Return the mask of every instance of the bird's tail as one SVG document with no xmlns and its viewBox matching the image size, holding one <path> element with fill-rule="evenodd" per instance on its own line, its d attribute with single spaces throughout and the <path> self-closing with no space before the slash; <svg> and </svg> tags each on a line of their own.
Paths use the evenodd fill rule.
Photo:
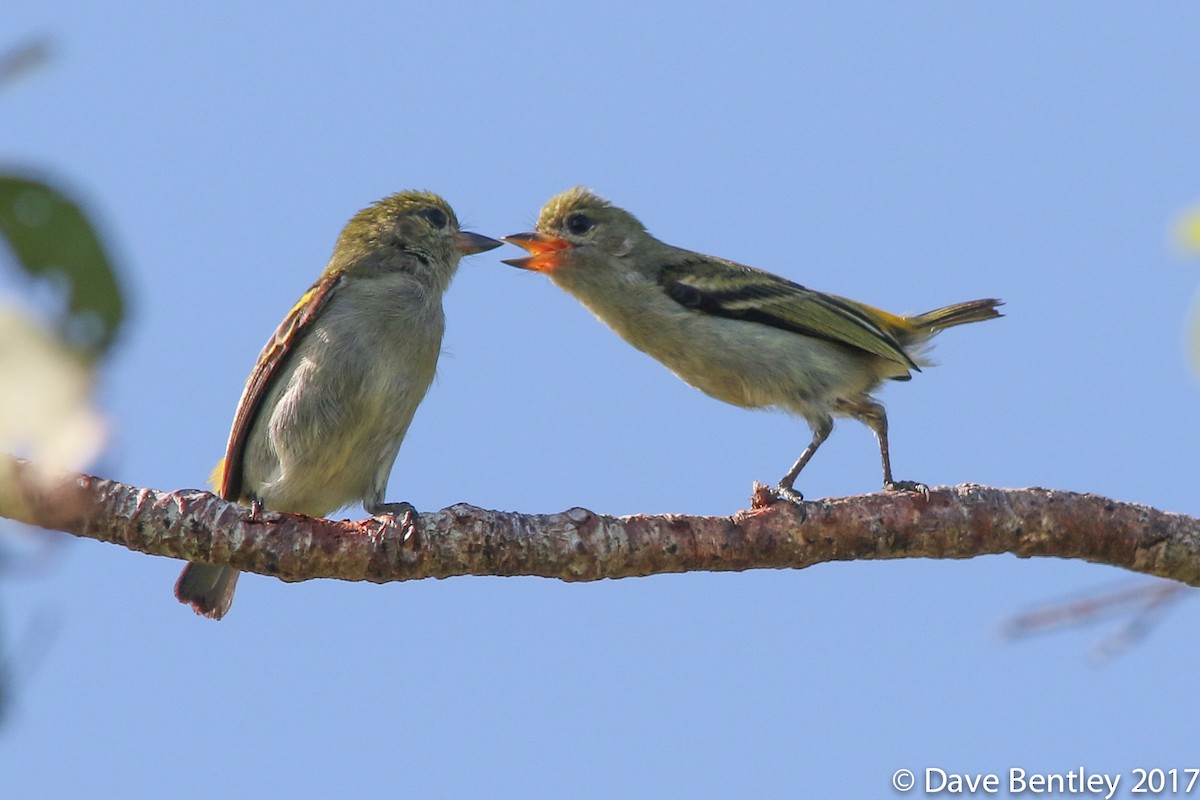
<svg viewBox="0 0 1200 800">
<path fill-rule="evenodd" d="M 999 299 L 989 298 L 959 303 L 907 318 L 906 321 L 923 333 L 932 334 L 946 328 L 995 318 L 1003 316 L 996 308 L 1004 303 Z"/>
<path fill-rule="evenodd" d="M 175 591 L 176 597 L 182 602 L 192 606 L 197 613 L 209 618 L 219 620 L 227 613 L 232 603 L 239 572 L 229 567 L 196 563 L 189 563 L 184 567 L 176 584 Z"/>
</svg>

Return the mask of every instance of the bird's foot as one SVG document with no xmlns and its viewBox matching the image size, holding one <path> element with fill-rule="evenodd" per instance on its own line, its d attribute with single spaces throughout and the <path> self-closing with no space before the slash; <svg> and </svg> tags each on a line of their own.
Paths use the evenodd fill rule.
<svg viewBox="0 0 1200 800">
<path fill-rule="evenodd" d="M 925 500 L 929 500 L 930 492 L 929 487 L 923 483 L 912 481 L 892 481 L 884 484 L 884 490 L 888 492 L 902 492 L 922 495 Z"/>
<path fill-rule="evenodd" d="M 398 522 L 402 531 L 402 541 L 407 542 L 417 533 L 417 511 L 411 503 L 400 501 L 402 502 L 380 503 L 368 510 L 374 517 L 387 516 Z"/>
<path fill-rule="evenodd" d="M 784 501 L 790 503 L 795 506 L 800 515 L 802 521 L 807 518 L 807 513 L 803 494 L 792 487 L 780 484 L 770 488 L 762 487 L 764 490 L 761 494 L 767 494 L 776 501 Z M 757 500 L 760 494 L 757 490 L 753 500 Z M 760 507 L 757 503 L 753 507 Z M 769 503 L 762 503 L 763 507 Z"/>
<path fill-rule="evenodd" d="M 804 502 L 804 497 L 802 493 L 791 487 L 786 487 L 782 485 L 776 485 L 772 490 L 778 499 L 784 500 L 801 506 Z"/>
<path fill-rule="evenodd" d="M 265 510 L 261 500 L 255 498 L 251 500 L 250 509 L 250 513 L 248 521 L 252 523 L 268 523 L 278 521 L 282 517 L 278 512 Z"/>
</svg>

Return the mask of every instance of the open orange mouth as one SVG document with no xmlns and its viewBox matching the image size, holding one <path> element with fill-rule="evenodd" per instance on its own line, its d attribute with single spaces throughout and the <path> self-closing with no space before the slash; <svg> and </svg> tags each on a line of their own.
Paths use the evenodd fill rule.
<svg viewBox="0 0 1200 800">
<path fill-rule="evenodd" d="M 528 257 L 502 260 L 502 263 L 519 268 L 540 271 L 552 270 L 563 262 L 563 252 L 575 246 L 564 239 L 535 232 L 528 232 L 501 237 L 503 241 L 520 247 L 533 255 Z"/>
</svg>

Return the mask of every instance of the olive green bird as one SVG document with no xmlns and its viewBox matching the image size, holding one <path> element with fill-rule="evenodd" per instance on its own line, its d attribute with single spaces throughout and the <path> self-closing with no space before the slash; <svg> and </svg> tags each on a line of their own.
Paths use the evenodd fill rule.
<svg viewBox="0 0 1200 800">
<path fill-rule="evenodd" d="M 342 231 L 323 274 L 290 311 L 262 351 L 239 400 L 225 455 L 212 475 L 214 488 L 221 497 L 262 509 L 321 517 L 360 500 L 370 515 L 399 514 L 407 527 L 413 525 L 415 511 L 409 502 L 383 502 L 390 471 L 417 408 L 434 378 L 444 331 L 443 297 L 463 256 L 494 249 L 502 242 L 461 230 L 452 208 L 441 198 L 429 192 L 409 191 L 386 197 L 356 214 Z M 175 587 L 176 597 L 204 616 L 220 620 L 232 604 L 238 572 L 226 566 L 191 563 L 184 568 Z"/>
<path fill-rule="evenodd" d="M 999 317 L 1000 300 L 985 299 L 956 304 L 915 316 L 898 316 L 849 299 L 815 291 L 763 270 L 667 245 L 652 236 L 635 216 L 578 186 L 551 199 L 541 211 L 535 231 L 502 237 L 533 255 L 503 262 L 517 267 L 542 272 L 633 346 L 660 361 L 684 381 L 717 399 L 746 408 L 776 407 L 803 417 L 812 429 L 812 439 L 775 488 L 779 495 L 798 502 L 803 496 L 794 489 L 794 481 L 832 431 L 835 417 L 851 417 L 864 423 L 878 436 L 885 490 L 926 490 L 920 484 L 893 481 L 884 408 L 872 395 L 884 380 L 909 380 L 911 372 L 931 363 L 923 356 L 929 339 L 945 328 Z"/>
</svg>

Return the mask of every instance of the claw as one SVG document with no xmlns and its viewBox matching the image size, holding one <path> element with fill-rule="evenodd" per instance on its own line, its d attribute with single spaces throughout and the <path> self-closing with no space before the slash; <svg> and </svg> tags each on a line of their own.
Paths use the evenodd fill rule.
<svg viewBox="0 0 1200 800">
<path fill-rule="evenodd" d="M 902 492 L 920 494 L 927 502 L 930 496 L 930 491 L 928 486 L 922 483 L 913 481 L 893 481 L 884 484 L 884 490 L 890 492 Z"/>
<path fill-rule="evenodd" d="M 412 504 L 402 501 L 390 503 L 381 503 L 368 510 L 373 516 L 378 517 L 387 516 L 398 523 L 402 532 L 402 541 L 407 543 L 417 532 L 418 513 Z"/>
<path fill-rule="evenodd" d="M 416 534 L 416 516 L 415 509 L 410 508 L 406 510 L 400 522 L 403 532 L 402 541 L 406 543 Z"/>
</svg>

